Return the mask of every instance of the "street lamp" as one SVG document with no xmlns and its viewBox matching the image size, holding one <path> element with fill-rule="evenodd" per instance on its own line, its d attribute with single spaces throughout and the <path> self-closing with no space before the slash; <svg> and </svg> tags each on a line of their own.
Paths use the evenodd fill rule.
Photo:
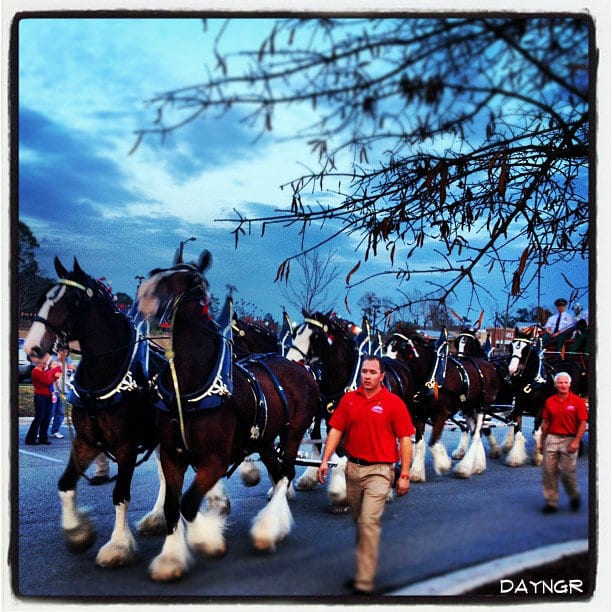
<svg viewBox="0 0 612 612">
<path fill-rule="evenodd" d="M 196 237 L 191 237 L 183 241 L 180 241 L 179 252 L 179 262 L 183 262 L 183 252 L 184 246 L 187 242 L 196 240 Z"/>
</svg>

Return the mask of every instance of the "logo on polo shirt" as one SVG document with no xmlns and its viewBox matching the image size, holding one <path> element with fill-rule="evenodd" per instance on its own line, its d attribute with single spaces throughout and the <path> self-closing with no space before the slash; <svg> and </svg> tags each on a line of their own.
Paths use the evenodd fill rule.
<svg viewBox="0 0 612 612">
<path fill-rule="evenodd" d="M 576 408 L 572 405 L 568 405 L 567 408 L 568 411 L 574 411 L 575 409 Z"/>
<path fill-rule="evenodd" d="M 382 414 L 383 413 L 383 409 L 382 406 L 378 405 L 374 405 L 371 410 L 376 413 L 378 414 Z"/>
</svg>

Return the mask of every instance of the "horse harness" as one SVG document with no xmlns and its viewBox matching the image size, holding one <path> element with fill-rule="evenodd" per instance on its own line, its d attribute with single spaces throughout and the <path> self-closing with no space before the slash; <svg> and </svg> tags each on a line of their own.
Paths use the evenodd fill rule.
<svg viewBox="0 0 612 612">
<path fill-rule="evenodd" d="M 104 443 L 104 435 L 98 421 L 98 412 L 103 409 L 107 409 L 123 401 L 125 393 L 152 393 L 152 383 L 148 378 L 148 352 L 145 337 L 141 332 L 141 328 L 129 324 L 130 337 L 126 345 L 115 350 L 131 347 L 117 375 L 110 384 L 101 389 L 88 389 L 79 384 L 79 370 L 82 364 L 78 366 L 72 381 L 64 383 L 68 386 L 68 394 L 62 393 L 63 399 L 73 407 L 86 413 L 89 419 L 92 430 L 91 438 L 81 432 L 81 437 L 89 446 L 97 448 L 111 460 L 117 463 L 117 459 Z M 59 329 L 43 317 L 36 315 L 32 320 L 43 324 L 55 333 L 61 345 L 69 348 L 68 335 L 65 330 Z M 93 299 L 94 289 L 72 280 L 62 278 L 56 283 L 74 288 L 84 293 L 88 299 Z M 136 451 L 145 455 L 135 465 L 139 465 L 148 460 L 155 447 L 141 445 Z M 106 292 L 99 292 L 114 308 L 118 312 L 113 301 L 109 299 Z M 71 424 L 69 430 L 72 442 L 75 442 Z M 88 477 L 79 470 L 86 479 Z"/>
</svg>

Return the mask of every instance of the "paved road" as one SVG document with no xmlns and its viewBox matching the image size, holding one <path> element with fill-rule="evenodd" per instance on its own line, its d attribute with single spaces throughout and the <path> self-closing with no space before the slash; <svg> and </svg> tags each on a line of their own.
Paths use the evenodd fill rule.
<svg viewBox="0 0 612 612">
<path fill-rule="evenodd" d="M 89 507 L 98 529 L 98 540 L 91 550 L 75 556 L 66 549 L 59 526 L 61 513 L 55 486 L 69 451 L 68 437 L 47 447 L 23 446 L 26 425 L 21 423 L 17 458 L 19 487 L 17 526 L 11 535 L 16 546 L 12 561 L 14 594 L 27 599 L 40 597 L 50 601 L 56 598 L 87 601 L 100 597 L 121 601 L 143 602 L 160 597 L 179 598 L 200 602 L 209 597 L 230 601 L 253 602 L 255 597 L 327 602 L 348 596 L 342 585 L 352 574 L 354 530 L 350 517 L 330 515 L 324 489 L 298 493 L 291 505 L 295 521 L 294 530 L 273 555 L 254 552 L 247 538 L 251 520 L 265 503 L 268 480 L 251 489 L 244 488 L 236 474 L 226 482 L 233 506 L 227 533 L 229 552 L 222 560 L 198 560 L 186 578 L 173 584 L 155 584 L 147 576 L 147 565 L 160 549 L 163 538 L 137 536 L 139 552 L 135 565 L 118 570 L 100 569 L 93 563 L 98 549 L 111 536 L 114 514 L 111 497 L 112 484 L 94 488 L 83 481 L 78 490 L 79 505 Z M 487 472 L 467 480 L 435 475 L 428 457 L 428 483 L 414 484 L 409 495 L 388 505 L 384 517 L 382 553 L 379 565 L 378 586 L 387 593 L 467 567 L 547 546 L 589 537 L 588 484 L 588 452 L 578 460 L 578 475 L 586 503 L 578 513 L 569 513 L 563 496 L 561 511 L 553 516 L 541 516 L 540 469 L 530 466 L 515 469 L 506 467 L 500 460 L 489 460 Z M 135 472 L 129 519 L 132 526 L 152 507 L 157 492 L 155 463 L 152 458 Z M 450 452 L 457 445 L 458 432 L 447 431 L 443 438 Z M 496 428 L 496 436 L 501 443 L 506 428 Z"/>
</svg>

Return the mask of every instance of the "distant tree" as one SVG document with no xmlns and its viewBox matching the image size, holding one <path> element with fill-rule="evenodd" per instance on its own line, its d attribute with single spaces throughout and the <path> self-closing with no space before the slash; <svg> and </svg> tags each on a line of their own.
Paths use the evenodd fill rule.
<svg viewBox="0 0 612 612">
<path fill-rule="evenodd" d="M 373 292 L 366 292 L 358 301 L 358 306 L 361 308 L 362 316 L 367 317 L 373 327 L 378 327 L 379 319 L 384 310 L 384 303 L 382 299 Z"/>
<path fill-rule="evenodd" d="M 116 303 L 119 308 L 123 311 L 127 313 L 130 309 L 134 300 L 127 294 L 123 292 L 117 292 L 115 295 L 116 299 Z"/>
<path fill-rule="evenodd" d="M 292 306 L 300 312 L 302 308 L 311 313 L 317 311 L 325 312 L 331 310 L 339 297 L 332 293 L 331 285 L 337 278 L 340 273 L 340 267 L 335 264 L 336 252 L 324 253 L 319 250 L 306 252 L 295 260 L 299 271 L 285 278 L 285 282 L 281 283 L 280 288 L 282 294 Z"/>
<path fill-rule="evenodd" d="M 148 102 L 155 112 L 155 124 L 138 132 L 135 148 L 146 134 L 157 133 L 162 135 L 206 114 L 246 111 L 242 118 L 262 134 L 272 131 L 281 108 L 309 104 L 314 122 L 299 134 L 319 158 L 319 166 L 288 183 L 290 207 L 267 216 L 246 217 L 239 211 L 233 221 L 235 238 L 251 230 L 253 223 L 298 225 L 303 232 L 330 222 L 334 233 L 349 235 L 360 243 L 362 255 L 346 277 L 349 289 L 368 279 L 351 280 L 362 262 L 379 253 L 387 253 L 388 269 L 381 273 L 400 281 L 424 274 L 432 289 L 424 297 L 444 303 L 463 282 L 486 294 L 488 287 L 475 279 L 477 270 L 500 274 L 514 296 L 522 293 L 533 282 L 540 267 L 589 256 L 589 221 L 588 180 L 593 116 L 591 112 L 589 70 L 595 64 L 593 20 L 587 14 L 515 15 L 482 14 L 474 16 L 293 19 L 279 19 L 258 48 L 240 50 L 235 54 L 222 51 L 223 41 L 231 38 L 231 21 L 214 42 L 218 75 L 208 75 L 202 82 L 162 94 Z M 308 195 L 326 191 L 337 196 L 334 204 L 314 203 Z M 277 277 L 286 278 L 297 253 L 280 263 Z M 422 249 L 434 246 L 437 258 L 419 256 Z"/>
<path fill-rule="evenodd" d="M 36 261 L 35 252 L 40 246 L 38 241 L 27 224 L 19 220 L 18 229 L 18 274 L 24 274 L 35 275 L 40 273 L 38 262 Z"/>
<path fill-rule="evenodd" d="M 40 244 L 27 224 L 20 221 L 18 225 L 18 304 L 20 318 L 26 319 L 33 314 L 44 290 L 52 283 L 52 279 L 46 277 L 40 274 L 40 268 L 36 258 L 35 250 L 39 248 Z"/>
<path fill-rule="evenodd" d="M 448 311 L 447 307 L 443 304 L 439 303 L 431 303 L 427 306 L 429 311 L 426 318 L 426 327 L 437 330 L 443 329 L 441 327 L 451 328 L 451 326 L 456 326 L 455 322 Z"/>
</svg>

